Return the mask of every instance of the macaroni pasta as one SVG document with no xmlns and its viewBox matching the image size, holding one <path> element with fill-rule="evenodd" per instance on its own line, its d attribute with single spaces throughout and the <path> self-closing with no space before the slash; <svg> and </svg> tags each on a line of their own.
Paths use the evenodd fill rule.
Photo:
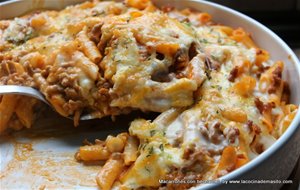
<svg viewBox="0 0 300 190">
<path fill-rule="evenodd" d="M 91 144 L 80 147 L 75 156 L 79 162 L 106 161 L 96 177 L 96 181 L 101 190 L 118 189 L 187 189 L 197 185 L 193 183 L 180 184 L 160 183 L 160 180 L 201 180 L 216 179 L 246 164 L 263 152 L 279 138 L 289 126 L 299 108 L 289 102 L 289 86 L 282 78 L 284 63 L 280 61 L 272 61 L 268 52 L 258 47 L 247 32 L 241 28 L 233 28 L 214 23 L 210 14 L 187 9 L 177 10 L 170 6 L 159 8 L 155 7 L 150 0 L 127 0 L 123 3 L 91 1 L 68 7 L 61 11 L 38 11 L 13 20 L 0 20 L 0 85 L 14 84 L 34 87 L 42 92 L 59 114 L 66 117 L 73 116 L 75 125 L 79 124 L 80 114 L 87 113 L 96 118 L 129 113 L 134 110 L 160 112 L 159 116 L 152 121 L 139 118 L 131 122 L 128 132 L 98 140 Z M 18 129 L 31 127 L 39 104 L 36 100 L 15 95 L 5 95 L 0 98 L 0 133 L 9 128 Z"/>
</svg>

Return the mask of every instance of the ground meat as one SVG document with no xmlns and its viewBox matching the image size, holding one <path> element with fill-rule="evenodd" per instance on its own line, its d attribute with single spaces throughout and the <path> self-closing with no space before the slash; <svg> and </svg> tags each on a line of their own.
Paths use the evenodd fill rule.
<svg viewBox="0 0 300 190">
<path fill-rule="evenodd" d="M 70 100 L 63 105 L 63 109 L 67 111 L 69 114 L 70 112 L 70 115 L 75 113 L 75 111 L 81 110 L 84 105 L 82 101 L 76 100 L 78 101 Z"/>
<path fill-rule="evenodd" d="M 221 137 L 223 134 L 223 133 L 220 128 L 221 127 L 221 123 L 219 122 L 217 122 L 213 124 L 209 129 L 209 137 L 212 143 L 216 144 L 220 143 L 221 139 Z"/>
<path fill-rule="evenodd" d="M 76 99 L 78 96 L 78 92 L 76 92 L 76 90 L 72 88 L 68 87 L 64 90 L 64 91 L 66 95 L 72 99 Z"/>
<path fill-rule="evenodd" d="M 230 127 L 226 134 L 227 135 L 225 135 L 230 143 L 234 143 L 236 139 L 238 139 L 240 133 L 239 129 L 235 127 Z"/>
<path fill-rule="evenodd" d="M 216 61 L 213 60 L 208 57 L 205 57 L 205 64 L 207 69 L 210 70 L 218 70 L 219 69 L 221 65 Z"/>
<path fill-rule="evenodd" d="M 253 133 L 257 135 L 261 133 L 261 128 L 253 123 L 253 121 L 249 120 L 247 121 L 247 125 L 251 133 Z"/>
<path fill-rule="evenodd" d="M 195 152 L 195 146 L 193 143 L 192 145 L 185 149 L 184 151 L 183 158 L 189 160 L 191 155 Z"/>
<path fill-rule="evenodd" d="M 273 109 L 275 105 L 274 102 L 270 102 L 266 104 L 265 105 L 262 101 L 261 102 L 259 98 L 256 98 L 255 100 L 255 104 L 260 113 L 263 114 L 264 112 L 271 111 L 272 107 Z"/>
<path fill-rule="evenodd" d="M 219 144 L 224 136 L 223 131 L 221 129 L 221 123 L 217 121 L 209 125 L 208 123 L 204 124 L 202 124 L 199 126 L 199 130 L 200 132 L 203 136 L 205 138 L 209 141 L 214 144 Z M 219 152 L 218 150 L 214 150 L 208 149 L 207 151 L 212 153 L 214 156 L 214 154 L 218 154 Z"/>
<path fill-rule="evenodd" d="M 234 67 L 231 71 L 229 76 L 228 79 L 230 82 L 234 82 L 236 78 L 238 75 L 238 67 L 236 67 L 238 66 Z"/>
<path fill-rule="evenodd" d="M 190 60 L 192 60 L 196 55 L 197 57 L 198 52 L 197 51 L 196 43 L 192 43 L 190 46 L 188 53 L 189 59 Z"/>
<path fill-rule="evenodd" d="M 25 86 L 36 87 L 33 81 L 33 79 L 28 73 L 24 72 L 24 69 L 19 63 L 8 60 L 3 60 L 0 64 L 0 84 L 3 85 L 16 85 Z"/>
<path fill-rule="evenodd" d="M 55 94 L 62 93 L 64 91 L 63 87 L 62 87 L 58 85 L 51 85 L 47 86 L 47 87 L 44 93 L 48 95 L 50 97 Z"/>
<path fill-rule="evenodd" d="M 99 23 L 94 26 L 89 34 L 90 39 L 96 43 L 97 44 L 100 40 L 102 32 L 101 29 L 104 23 L 102 22 L 103 23 Z"/>
<path fill-rule="evenodd" d="M 55 108 L 57 110 L 63 110 L 62 115 L 70 116 L 83 111 L 83 109 L 89 105 L 89 98 L 92 99 L 91 94 L 83 94 L 85 87 L 80 86 L 80 78 L 81 72 L 79 67 L 75 65 L 72 61 L 67 61 L 60 64 L 60 65 L 56 64 L 48 68 L 42 75 L 47 76 L 44 81 L 41 87 L 44 86 L 44 88 L 41 88 L 42 93 L 44 93 L 49 101 L 56 101 Z M 42 81 L 42 78 L 38 79 Z"/>
<path fill-rule="evenodd" d="M 185 69 L 189 63 L 194 57 L 198 55 L 196 44 L 196 43 L 192 42 L 188 50 L 183 49 L 179 49 L 176 53 L 175 55 L 175 59 L 174 64 L 176 72 L 178 75 L 180 72 L 181 71 Z"/>
<path fill-rule="evenodd" d="M 109 91 L 109 89 L 105 88 L 100 88 L 98 91 L 99 95 L 99 99 L 102 101 L 104 101 L 109 100 L 110 96 Z"/>
<path fill-rule="evenodd" d="M 200 125 L 202 126 L 199 126 L 200 133 L 206 138 L 209 138 L 209 132 L 206 126 L 204 125 Z"/>
<path fill-rule="evenodd" d="M 273 79 L 276 86 L 278 86 L 280 84 L 282 77 L 282 68 L 281 67 L 277 67 L 272 73 Z"/>
<path fill-rule="evenodd" d="M 110 93 L 109 94 L 109 89 L 112 88 L 113 85 L 104 79 L 100 79 L 97 83 L 96 88 L 97 86 L 97 92 L 94 97 L 96 99 L 102 101 L 100 102 L 107 101 L 105 102 L 110 102 L 112 97 Z"/>
<path fill-rule="evenodd" d="M 272 73 L 272 78 L 273 80 L 271 85 L 269 89 L 268 88 L 268 93 L 275 93 L 279 86 L 280 86 L 282 79 L 282 69 L 281 67 L 277 67 Z"/>
<path fill-rule="evenodd" d="M 184 49 L 179 49 L 174 56 L 174 64 L 171 65 L 168 69 L 168 71 L 163 71 L 155 73 L 155 75 L 152 79 L 152 80 L 160 82 L 169 82 L 174 78 L 176 77 L 178 79 L 184 78 L 188 78 L 191 76 L 192 68 L 191 63 L 193 58 L 198 55 L 198 54 L 195 43 L 191 43 L 190 47 L 188 50 Z M 165 58 L 163 54 L 157 53 L 156 59 L 162 60 Z"/>
<path fill-rule="evenodd" d="M 0 84 L 3 85 L 13 85 L 28 86 L 35 87 L 35 85 L 33 81 L 32 77 L 30 77 L 27 73 L 19 74 L 15 73 L 13 74 L 8 76 L 2 77 L 0 79 Z"/>
</svg>

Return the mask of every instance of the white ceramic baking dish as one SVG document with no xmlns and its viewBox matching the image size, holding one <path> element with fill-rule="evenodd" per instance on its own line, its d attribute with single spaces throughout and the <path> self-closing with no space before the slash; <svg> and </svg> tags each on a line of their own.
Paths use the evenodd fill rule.
<svg viewBox="0 0 300 190">
<path fill-rule="evenodd" d="M 227 25 L 234 27 L 241 27 L 250 32 L 256 43 L 261 47 L 269 51 L 273 60 L 281 60 L 285 62 L 284 78 L 289 84 L 292 90 L 291 97 L 291 102 L 298 105 L 300 104 L 300 65 L 299 61 L 293 52 L 279 37 L 266 27 L 254 20 L 236 11 L 210 2 L 199 0 L 153 0 L 157 6 L 170 4 L 180 9 L 187 8 L 192 8 L 210 13 L 215 21 Z M 221 178 L 222 180 L 239 179 L 267 179 L 284 180 L 290 175 L 291 171 L 300 155 L 300 112 L 298 112 L 294 120 L 286 132 L 277 141 L 277 142 L 255 159 L 241 168 Z M 75 188 L 95 189 L 95 186 L 75 183 L 74 187 L 63 185 L 59 181 L 47 187 L 45 180 L 38 178 L 32 174 L 13 167 L 7 168 L 10 163 L 15 147 L 11 145 L 12 140 L 8 142 L 3 137 L 0 141 L 1 157 L 1 174 L 6 170 L 17 170 L 10 173 L 11 178 L 19 178 L 8 180 L 4 173 L 0 178 L 0 183 L 2 188 L 13 189 L 32 189 L 40 187 L 59 189 L 66 188 L 77 189 Z M 70 134 L 66 137 L 61 136 L 54 141 L 50 138 L 45 138 L 43 142 L 34 143 L 34 151 L 51 150 L 54 156 L 56 152 L 61 155 L 61 151 L 73 153 L 84 138 L 92 138 L 104 136 L 110 133 L 116 133 L 120 129 L 109 129 L 104 127 L 103 129 L 97 129 L 97 136 L 94 132 L 86 133 L 81 130 L 74 130 L 74 134 Z M 68 5 L 77 3 L 84 0 L 15 0 L 0 4 L 0 19 L 12 18 L 23 14 L 31 10 L 44 8 L 57 9 L 61 9 Z M 279 189 L 282 184 L 207 184 L 195 188 L 200 189 L 260 189 Z M 68 180 L 79 180 L 77 176 L 72 176 L 65 177 L 66 173 L 63 172 L 64 165 L 62 163 L 60 173 L 64 174 L 60 177 L 61 179 L 68 178 Z M 26 174 L 31 179 L 19 177 Z M 39 124 L 45 126 L 43 127 L 52 125 L 48 124 Z M 18 164 L 25 167 L 26 159 L 23 165 Z M 89 179 L 93 178 L 92 173 Z M 69 141 L 70 137 L 73 140 Z M 89 174 L 86 171 L 85 175 Z M 70 143 L 63 143 L 65 141 Z"/>
</svg>

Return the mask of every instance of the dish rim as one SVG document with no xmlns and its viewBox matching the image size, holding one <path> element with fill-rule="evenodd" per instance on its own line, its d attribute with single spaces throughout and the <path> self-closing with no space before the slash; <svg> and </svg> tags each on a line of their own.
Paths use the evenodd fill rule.
<svg viewBox="0 0 300 190">
<path fill-rule="evenodd" d="M 273 155 L 280 149 L 281 149 L 283 145 L 287 143 L 298 130 L 300 130 L 300 111 L 299 108 L 292 122 L 288 128 L 280 138 L 266 150 L 248 163 L 240 168 L 237 169 L 224 176 L 217 179 L 220 183 L 211 183 L 193 187 L 194 188 L 200 190 L 206 189 L 210 189 L 218 186 L 222 184 L 222 181 L 226 181 L 234 179 L 244 175 L 244 174 L 258 166 Z M 298 82 L 300 79 L 300 62 L 296 55 L 286 43 L 276 34 L 268 28 L 259 22 L 252 18 L 240 12 L 228 7 L 219 4 L 214 2 L 210 2 L 203 0 L 186 0 L 188 1 L 197 3 L 212 7 L 214 9 L 218 9 L 222 11 L 238 17 L 242 20 L 248 24 L 252 24 L 256 27 L 262 29 L 262 31 L 271 36 L 273 40 L 277 41 L 278 44 L 283 47 L 288 54 L 290 62 L 294 65 L 297 71 Z M 25 0 L 10 0 L 5 2 L 0 2 L 0 7 L 19 2 Z M 297 106 L 300 107 L 300 101 Z M 174 0 L 172 1 L 178 1 Z"/>
<path fill-rule="evenodd" d="M 224 181 L 228 181 L 233 179 L 237 179 L 239 177 L 244 175 L 244 174 L 258 166 L 273 155 L 275 155 L 278 150 L 282 148 L 283 145 L 287 143 L 298 130 L 300 130 L 300 113 L 299 108 L 292 122 L 283 135 L 278 138 L 274 144 L 273 144 L 266 150 L 248 163 L 241 167 L 229 173 L 224 176 L 217 179 L 221 182 Z M 196 2 L 202 4 L 207 5 L 212 7 L 237 16 L 241 19 L 249 23 L 253 24 L 257 27 L 262 29 L 266 33 L 269 35 L 283 47 L 286 51 L 290 57 L 290 62 L 294 65 L 297 70 L 298 81 L 300 81 L 300 61 L 290 47 L 276 34 L 268 28 L 259 22 L 252 18 L 240 12 L 230 8 L 213 2 L 209 2 L 204 0 L 189 0 L 192 2 Z M 194 187 L 199 190 L 206 189 L 210 189 L 218 186 L 223 183 L 212 183 L 208 184 L 205 184 L 201 186 Z M 300 101 L 297 106 L 300 107 Z"/>
</svg>

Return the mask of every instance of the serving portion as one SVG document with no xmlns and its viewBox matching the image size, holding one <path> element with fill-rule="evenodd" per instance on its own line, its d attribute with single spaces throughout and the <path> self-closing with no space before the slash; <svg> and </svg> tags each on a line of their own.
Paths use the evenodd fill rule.
<svg viewBox="0 0 300 190">
<path fill-rule="evenodd" d="M 178 21 L 151 11 L 143 18 L 136 9 L 128 7 L 120 3 L 105 2 L 96 4 L 87 2 L 76 7 L 66 9 L 60 12 L 52 11 L 45 11 L 38 13 L 33 13 L 20 18 L 1 21 L 1 40 L 0 44 L 1 56 L 1 85 L 8 85 L 13 84 L 29 86 L 39 89 L 58 112 L 64 116 L 74 116 L 75 125 L 78 125 L 79 116 L 84 112 L 90 113 L 92 117 L 114 116 L 135 109 L 162 112 L 174 107 L 185 107 L 193 104 L 193 94 L 204 79 L 203 66 L 196 62 L 192 65 L 186 63 L 194 57 L 189 57 L 189 48 L 192 54 L 197 54 L 195 38 L 195 34 L 185 26 Z M 1 107 L 1 113 L 4 117 L 0 120 L 1 131 L 8 127 L 18 129 L 24 126 L 31 127 L 33 114 L 31 110 L 20 110 L 25 107 L 34 107 L 36 101 L 32 101 L 31 105 L 23 106 L 25 102 L 29 104 L 27 99 L 19 100 L 18 96 L 4 96 Z M 179 67 L 176 59 L 182 59 Z M 16 103 L 21 105 L 14 109 Z M 147 22 L 151 25 L 143 25 Z M 7 106 L 12 110 L 6 110 Z"/>
<path fill-rule="evenodd" d="M 99 140 L 81 147 L 76 155 L 77 161 L 106 161 L 96 178 L 98 186 L 103 190 L 114 188 L 129 189 L 156 188 L 167 189 L 186 189 L 197 185 L 197 180 L 216 179 L 244 165 L 267 149 L 286 131 L 297 111 L 297 106 L 289 103 L 289 88 L 287 83 L 282 80 L 283 62 L 270 60 L 268 52 L 256 46 L 247 32 L 241 28 L 236 29 L 213 22 L 209 14 L 188 9 L 178 10 L 169 5 L 158 9 L 149 0 L 128 0 L 123 3 L 94 1 L 68 7 L 61 11 L 40 11 L 12 20 L 0 20 L 0 81 L 2 85 L 16 84 L 34 87 L 41 91 L 58 112 L 64 116 L 74 116 L 74 122 L 77 126 L 81 113 L 88 113 L 95 117 L 113 116 L 121 114 L 127 114 L 134 110 L 150 111 L 162 113 L 152 121 L 138 118 L 131 123 L 128 133 L 122 133 L 116 136 L 108 136 L 106 140 Z M 13 95 L 6 95 L 1 98 L 0 109 L 0 131 L 10 128 L 19 129 L 24 126 L 29 128 L 32 124 L 36 107 L 40 106 L 36 100 Z M 173 184 L 173 180 L 189 181 L 189 183 Z"/>
</svg>

